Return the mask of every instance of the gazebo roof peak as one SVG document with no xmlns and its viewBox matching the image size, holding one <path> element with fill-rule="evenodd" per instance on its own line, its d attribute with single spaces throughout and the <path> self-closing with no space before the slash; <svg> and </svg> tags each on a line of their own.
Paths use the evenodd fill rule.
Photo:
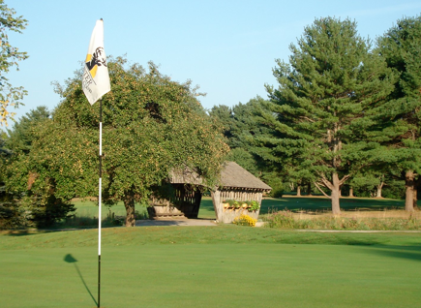
<svg viewBox="0 0 421 308">
<path fill-rule="evenodd" d="M 230 162 L 226 161 L 222 165 L 220 176 L 220 186 L 227 188 L 260 190 L 264 191 L 271 190 L 271 187 L 266 184 L 258 178 L 234 162 Z M 174 184 L 184 184 L 203 185 L 203 180 L 201 176 L 197 172 L 197 171 L 187 167 L 185 169 L 177 171 L 171 171 L 169 178 L 170 182 Z"/>
</svg>

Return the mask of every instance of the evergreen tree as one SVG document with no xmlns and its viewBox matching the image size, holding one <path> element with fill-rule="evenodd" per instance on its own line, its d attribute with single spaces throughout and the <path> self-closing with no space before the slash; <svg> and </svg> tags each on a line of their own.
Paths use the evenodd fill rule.
<svg viewBox="0 0 421 308">
<path fill-rule="evenodd" d="M 214 106 L 210 112 L 210 116 L 218 120 L 218 121 L 223 128 L 223 132 L 225 139 L 231 150 L 227 157 L 227 160 L 234 161 L 244 168 L 258 177 L 262 177 L 263 171 L 257 156 L 254 155 L 251 150 L 252 145 L 252 141 L 256 136 L 260 134 L 261 127 L 253 120 L 253 111 L 264 99 L 257 97 L 244 104 L 240 103 L 231 108 L 223 105 L 218 106 Z"/>
<path fill-rule="evenodd" d="M 381 110 L 381 114 L 387 119 L 388 125 L 387 130 L 384 131 L 384 135 L 388 137 L 384 143 L 389 149 L 390 156 L 387 162 L 392 165 L 398 166 L 404 172 L 403 176 L 405 180 L 405 209 L 412 212 L 415 204 L 416 206 L 416 184 L 421 182 L 417 180 L 421 171 L 421 66 L 421 16 L 412 18 L 405 18 L 399 21 L 381 37 L 378 40 L 378 51 L 386 60 L 388 67 L 392 68 L 397 72 L 399 77 L 396 81 L 394 91 L 391 93 L 389 103 Z"/>
<path fill-rule="evenodd" d="M 15 122 L 12 129 L 7 129 L 8 135 L 5 141 L 5 146 L 10 150 L 14 152 L 23 152 L 26 154 L 28 154 L 31 148 L 33 138 L 33 132 L 34 126 L 38 124 L 39 122 L 47 119 L 51 116 L 46 106 L 40 106 L 30 111 L 17 122 Z"/>
<path fill-rule="evenodd" d="M 266 160 L 282 169 L 286 168 L 295 173 L 302 173 L 301 177 L 315 179 L 314 184 L 325 194 L 321 186 L 331 190 L 332 210 L 335 215 L 341 213 L 339 200 L 341 187 L 357 168 L 366 160 L 369 151 L 378 145 L 370 142 L 369 132 L 376 123 L 372 118 L 366 115 L 368 110 L 382 103 L 392 89 L 391 73 L 387 68 L 382 58 L 370 53 L 370 43 L 357 34 L 356 23 L 349 20 L 340 20 L 328 17 L 315 20 L 314 24 L 305 28 L 304 34 L 298 41 L 298 45 L 291 45 L 290 65 L 278 60 L 274 73 L 279 83 L 278 89 L 267 86 L 271 101 L 258 114 L 257 121 L 271 129 L 271 133 L 260 138 L 262 148 L 261 155 Z"/>
</svg>

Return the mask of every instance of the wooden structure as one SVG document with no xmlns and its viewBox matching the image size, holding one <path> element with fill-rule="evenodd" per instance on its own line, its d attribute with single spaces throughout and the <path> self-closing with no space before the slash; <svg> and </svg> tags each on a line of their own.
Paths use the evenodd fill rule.
<svg viewBox="0 0 421 308">
<path fill-rule="evenodd" d="M 175 218 L 180 219 L 193 218 L 197 219 L 202 195 L 196 186 L 187 184 L 177 183 L 173 183 L 172 188 L 173 195 L 169 198 L 160 198 L 153 195 L 150 201 L 152 205 L 148 209 L 149 218 L 160 219 L 171 219 Z"/>
<path fill-rule="evenodd" d="M 235 217 L 246 214 L 257 220 L 259 213 L 263 195 L 264 192 L 270 192 L 272 188 L 246 170 L 234 162 L 225 162 L 221 172 L 221 185 L 217 188 L 213 190 L 211 194 L 216 215 L 218 222 L 231 223 Z M 251 212 L 245 209 L 224 209 L 223 202 L 229 199 L 239 201 L 257 201 L 259 205 L 259 210 L 253 211 Z"/>
<path fill-rule="evenodd" d="M 225 162 L 222 167 L 220 177 L 220 186 L 211 188 L 211 194 L 215 212 L 218 222 L 231 223 L 235 217 L 245 214 L 257 219 L 260 210 L 250 211 L 246 209 L 224 209 L 223 205 L 223 201 L 231 199 L 238 201 L 257 201 L 260 209 L 263 192 L 270 192 L 271 188 L 246 170 L 234 162 Z M 203 181 L 199 174 L 193 170 L 186 168 L 187 169 L 170 172 L 169 182 L 174 190 L 170 198 L 157 198 L 153 197 L 151 201 L 152 205 L 149 209 L 149 215 L 155 219 L 188 218 L 197 218 L 204 186 Z"/>
</svg>

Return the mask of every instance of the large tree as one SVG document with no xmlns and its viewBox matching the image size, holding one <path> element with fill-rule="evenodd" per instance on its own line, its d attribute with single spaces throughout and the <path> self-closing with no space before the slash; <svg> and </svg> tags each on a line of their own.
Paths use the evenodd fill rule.
<svg viewBox="0 0 421 308">
<path fill-rule="evenodd" d="M 170 170 L 187 166 L 198 170 L 210 186 L 215 186 L 220 165 L 228 149 L 215 123 L 196 106 L 198 102 L 188 83 L 182 84 L 175 82 L 160 74 L 155 65 L 151 62 L 148 74 L 138 65 L 126 66 L 126 60 L 121 58 L 108 62 L 112 89 L 103 99 L 103 199 L 108 203 L 114 203 L 122 199 L 126 208 L 126 226 L 133 226 L 135 219 L 135 200 L 147 198 L 153 187 L 161 185 L 167 178 Z M 82 91 L 80 77 L 68 81 L 64 87 L 57 89 L 64 99 L 53 113 L 52 119 L 39 126 L 29 155 L 22 158 L 25 177 L 12 176 L 10 183 L 19 184 L 32 191 L 41 191 L 48 186 L 55 197 L 66 201 L 74 197 L 97 196 L 98 162 L 98 142 L 99 104 L 92 106 L 88 103 Z"/>
<path fill-rule="evenodd" d="M 260 134 L 262 128 L 258 123 L 254 121 L 253 116 L 254 109 L 264 101 L 261 97 L 257 97 L 244 104 L 240 103 L 231 108 L 223 105 L 214 106 L 210 112 L 210 116 L 218 121 L 222 128 L 225 139 L 231 150 L 227 157 L 228 160 L 234 161 L 255 175 L 261 177 L 263 171 L 256 156 L 251 151 L 251 145 L 250 141 Z"/>
<path fill-rule="evenodd" d="M 394 91 L 391 93 L 388 105 L 380 111 L 389 122 L 388 129 L 385 133 L 389 138 L 385 140 L 390 152 L 390 158 L 389 163 L 399 167 L 403 172 L 403 176 L 405 180 L 405 209 L 408 211 L 413 211 L 414 205 L 414 198 L 416 201 L 416 184 L 421 182 L 416 180 L 421 171 L 421 58 L 421 16 L 411 18 L 405 18 L 398 21 L 396 25 L 389 29 L 383 36 L 378 39 L 378 51 L 385 59 L 388 66 L 396 71 L 399 77 L 396 81 Z"/>
<path fill-rule="evenodd" d="M 13 87 L 8 81 L 5 75 L 14 66 L 18 68 L 18 61 L 26 59 L 28 56 L 26 52 L 20 52 L 17 48 L 12 46 L 9 41 L 8 34 L 9 31 L 20 33 L 27 27 L 27 21 L 21 16 L 16 17 L 16 12 L 5 4 L 3 0 L 0 0 L 0 72 L 1 76 L 0 87 L 0 123 L 1 125 L 5 124 L 7 127 L 7 120 L 14 117 L 14 113 L 10 112 L 10 108 L 19 106 L 24 95 L 26 95 L 26 91 L 21 87 Z"/>
<path fill-rule="evenodd" d="M 231 108 L 223 105 L 213 107 L 209 115 L 218 120 L 221 126 L 227 143 L 231 150 L 227 156 L 227 160 L 234 161 L 247 170 L 267 183 L 272 187 L 271 195 L 278 197 L 282 195 L 283 189 L 283 182 L 285 179 L 285 172 L 281 175 L 275 164 L 269 164 L 268 161 L 263 161 L 267 158 L 264 154 L 267 152 L 260 142 L 261 140 L 260 136 L 268 134 L 268 128 L 259 124 L 254 117 L 255 109 L 261 109 L 267 101 L 259 96 L 249 100 L 246 104 L 239 103 Z"/>
<path fill-rule="evenodd" d="M 382 103 L 392 89 L 391 74 L 381 57 L 370 53 L 370 42 L 358 35 L 355 22 L 328 17 L 315 20 L 313 24 L 305 28 L 303 36 L 298 41 L 297 45 L 291 45 L 290 65 L 278 60 L 274 73 L 279 83 L 278 89 L 267 86 L 271 101 L 266 108 L 270 112 L 260 111 L 258 121 L 272 129 L 272 133 L 261 140 L 268 150 L 267 157 L 273 156 L 273 162 L 279 157 L 284 157 L 283 161 L 292 168 L 314 176 L 317 188 L 323 186 L 331 191 L 332 209 L 334 214 L 340 214 L 340 188 L 351 175 L 352 169 L 349 165 L 358 166 L 366 157 L 366 152 L 377 145 L 369 143 L 368 131 L 376 124 L 367 114 L 369 109 Z"/>
</svg>

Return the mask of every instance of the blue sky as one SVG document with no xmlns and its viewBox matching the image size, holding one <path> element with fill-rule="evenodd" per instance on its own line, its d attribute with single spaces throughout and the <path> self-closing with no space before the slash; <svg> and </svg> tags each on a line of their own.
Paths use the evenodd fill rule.
<svg viewBox="0 0 421 308">
<path fill-rule="evenodd" d="M 25 105 L 15 110 L 18 118 L 30 110 L 43 104 L 52 110 L 60 101 L 60 97 L 53 91 L 52 81 L 63 83 L 81 66 L 86 54 L 91 33 L 97 19 L 103 18 L 105 27 L 105 48 L 107 55 L 119 56 L 126 55 L 129 62 L 138 63 L 145 67 L 150 60 L 159 65 L 161 73 L 169 76 L 174 80 L 181 82 L 191 79 L 194 85 L 200 85 L 200 91 L 208 94 L 200 99 L 206 110 L 215 105 L 233 105 L 246 102 L 257 95 L 266 97 L 264 83 L 276 84 L 271 72 L 277 57 L 288 62 L 289 45 L 302 35 L 304 27 L 311 24 L 315 18 L 334 16 L 342 19 L 349 18 L 357 22 L 360 35 L 374 40 L 395 24 L 398 19 L 420 15 L 421 1 L 395 1 L 384 0 L 324 1 L 280 1 L 265 0 L 241 1 L 220 0 L 206 1 L 124 1 L 38 0 L 5 0 L 6 4 L 29 21 L 29 25 L 23 34 L 9 34 L 11 44 L 28 53 L 30 58 L 20 63 L 20 71 L 11 71 L 8 76 L 14 86 L 22 85 L 30 94 L 23 99 Z"/>
</svg>

